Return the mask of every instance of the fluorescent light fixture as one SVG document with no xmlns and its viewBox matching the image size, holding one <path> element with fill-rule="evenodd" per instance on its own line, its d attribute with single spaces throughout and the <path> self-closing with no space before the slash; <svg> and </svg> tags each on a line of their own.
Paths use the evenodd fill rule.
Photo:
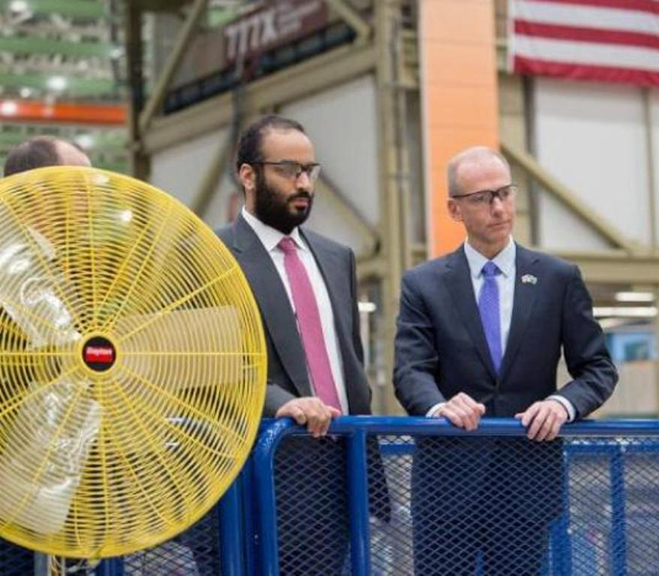
<svg viewBox="0 0 659 576">
<path fill-rule="evenodd" d="M 60 91 L 64 90 L 67 86 L 68 82 L 66 78 L 62 76 L 54 76 L 48 79 L 47 84 L 49 88 L 56 91 Z"/>
<path fill-rule="evenodd" d="M 371 302 L 361 302 L 361 300 L 358 304 L 358 309 L 360 313 L 374 313 L 377 309 L 377 307 L 375 303 Z"/>
<path fill-rule="evenodd" d="M 593 307 L 593 313 L 595 317 L 610 317 L 633 318 L 651 318 L 657 316 L 657 307 L 652 306 L 638 307 L 624 307 Z"/>
<path fill-rule="evenodd" d="M 628 324 L 628 319 L 622 318 L 616 318 L 611 317 L 607 318 L 603 318 L 598 322 L 603 330 L 611 330 Z"/>
<path fill-rule="evenodd" d="M 27 12 L 29 8 L 28 2 L 24 0 L 12 0 L 9 5 L 10 12 L 16 13 L 20 13 Z"/>
<path fill-rule="evenodd" d="M 18 110 L 18 107 L 15 101 L 9 100 L 5 100 L 0 105 L 0 114 L 4 116 L 12 116 L 16 114 Z"/>
<path fill-rule="evenodd" d="M 615 295 L 615 300 L 619 302 L 653 302 L 655 298 L 654 294 L 650 292 L 617 292 Z"/>
<path fill-rule="evenodd" d="M 84 149 L 88 149 L 93 147 L 94 143 L 94 137 L 89 134 L 81 134 L 77 136 L 76 135 L 75 140 L 76 144 Z"/>
</svg>

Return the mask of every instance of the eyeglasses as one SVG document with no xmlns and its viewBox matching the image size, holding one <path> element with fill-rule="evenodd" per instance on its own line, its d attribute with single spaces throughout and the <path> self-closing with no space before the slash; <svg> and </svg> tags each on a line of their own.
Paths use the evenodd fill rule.
<svg viewBox="0 0 659 576">
<path fill-rule="evenodd" d="M 282 176 L 288 179 L 297 180 L 303 172 L 307 174 L 311 182 L 315 182 L 319 176 L 321 167 L 319 163 L 302 164 L 295 161 L 284 160 L 276 162 L 268 161 L 260 161 L 252 162 L 252 164 L 267 165 L 273 166 L 276 171 Z"/>
<path fill-rule="evenodd" d="M 518 189 L 518 187 L 514 184 L 510 184 L 495 190 L 483 190 L 467 194 L 455 195 L 450 198 L 456 199 L 463 199 L 470 204 L 474 206 L 483 206 L 492 204 L 495 198 L 498 198 L 502 203 L 511 202 L 514 198 Z"/>
</svg>

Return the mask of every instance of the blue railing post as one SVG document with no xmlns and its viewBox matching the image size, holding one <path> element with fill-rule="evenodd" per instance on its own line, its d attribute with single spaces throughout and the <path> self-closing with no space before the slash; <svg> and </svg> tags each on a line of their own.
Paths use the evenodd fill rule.
<svg viewBox="0 0 659 576">
<path fill-rule="evenodd" d="M 257 573 L 256 564 L 259 543 L 255 527 L 258 526 L 257 509 L 254 502 L 254 475 L 253 456 L 250 456 L 242 470 L 242 481 L 240 487 L 240 495 L 243 513 L 243 523 L 245 548 L 244 557 L 244 574 L 248 576 L 252 576 Z"/>
<path fill-rule="evenodd" d="M 364 430 L 358 430 L 348 437 L 348 479 L 349 493 L 351 554 L 352 576 L 367 576 L 371 575 L 370 562 L 370 541 L 369 508 L 366 434 Z"/>
<path fill-rule="evenodd" d="M 626 576 L 627 572 L 627 553 L 626 534 L 625 501 L 624 460 L 624 447 L 619 447 L 612 456 L 610 468 L 611 472 L 612 524 L 611 560 L 612 566 L 612 576 Z"/>
<path fill-rule="evenodd" d="M 244 576 L 243 565 L 243 529 L 242 514 L 240 502 L 240 485 L 242 481 L 242 475 L 239 475 L 222 497 L 218 505 L 219 522 L 220 526 L 218 537 L 219 541 L 220 557 L 222 576 Z"/>
<path fill-rule="evenodd" d="M 261 563 L 260 567 L 262 576 L 279 576 L 279 561 L 277 531 L 277 523 L 276 502 L 274 478 L 274 457 L 277 446 L 287 431 L 293 429 L 293 421 L 288 419 L 279 419 L 262 428 L 262 432 L 254 450 L 254 466 L 256 470 L 255 479 L 256 499 L 259 510 L 259 523 L 257 531 L 259 542 Z"/>
</svg>

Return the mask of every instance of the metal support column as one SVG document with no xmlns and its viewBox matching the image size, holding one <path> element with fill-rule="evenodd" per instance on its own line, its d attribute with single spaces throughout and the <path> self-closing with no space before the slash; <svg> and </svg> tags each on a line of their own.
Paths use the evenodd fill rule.
<svg viewBox="0 0 659 576">
<path fill-rule="evenodd" d="M 144 86 L 142 32 L 142 11 L 138 3 L 130 0 L 124 0 L 125 26 L 125 44 L 127 59 L 128 78 L 130 90 L 129 112 L 130 164 L 132 175 L 139 179 L 147 180 L 150 170 L 150 164 L 149 157 L 144 153 L 141 134 L 139 127 L 139 117 L 144 106 Z"/>
<path fill-rule="evenodd" d="M 407 231 L 409 204 L 409 191 L 405 192 L 404 178 L 406 157 L 400 153 L 403 147 L 403 135 L 399 134 L 402 123 L 400 119 L 401 111 L 396 84 L 398 73 L 395 55 L 397 49 L 396 24 L 401 12 L 400 0 L 383 0 L 374 4 L 375 13 L 377 58 L 376 76 L 379 126 L 379 148 L 381 203 L 381 234 L 386 265 L 386 275 L 382 278 L 383 328 L 385 382 L 388 382 L 393 366 L 395 321 L 398 311 L 400 280 L 403 270 L 411 261 L 411 253 Z M 385 389 L 385 406 L 391 414 L 397 406 L 392 387 L 387 385 Z M 406 252 L 410 253 L 409 258 L 405 257 Z"/>
</svg>

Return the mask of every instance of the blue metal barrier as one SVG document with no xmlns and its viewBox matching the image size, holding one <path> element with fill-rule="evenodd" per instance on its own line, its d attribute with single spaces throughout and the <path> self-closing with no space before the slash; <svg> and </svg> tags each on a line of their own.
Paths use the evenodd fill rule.
<svg viewBox="0 0 659 576">
<path fill-rule="evenodd" d="M 630 570 L 626 502 L 626 487 L 630 480 L 626 477 L 625 459 L 634 454 L 654 454 L 653 463 L 659 468 L 659 423 L 654 421 L 584 421 L 565 426 L 562 434 L 565 444 L 563 463 L 565 473 L 563 487 L 560 491 L 563 511 L 551 526 L 551 545 L 542 569 L 543 574 L 561 575 L 578 574 L 647 575 L 659 573 L 655 563 Z M 484 419 L 477 431 L 467 433 L 443 421 L 413 418 L 343 417 L 333 421 L 329 434 L 346 439 L 349 466 L 346 471 L 350 503 L 350 574 L 374 574 L 370 550 L 371 544 L 369 516 L 366 450 L 367 438 L 382 435 L 411 437 L 409 442 L 389 444 L 381 447 L 382 458 L 411 456 L 415 448 L 411 438 L 440 437 L 461 439 L 524 438 L 527 433 L 519 421 L 506 419 Z M 307 432 L 289 421 L 272 421 L 265 424 L 253 454 L 257 506 L 259 510 L 258 532 L 260 544 L 258 565 L 263 576 L 278 576 L 279 570 L 278 525 L 276 499 L 275 459 L 278 448 L 286 438 L 304 436 Z M 605 518 L 592 534 L 571 536 L 570 499 L 569 481 L 578 483 L 571 498 L 582 498 L 587 492 L 588 477 L 576 477 L 574 464 L 570 472 L 570 461 L 579 462 L 588 456 L 604 456 L 609 463 L 607 486 L 609 501 L 593 503 L 594 508 L 610 509 L 610 517 Z M 659 507 L 646 521 L 648 528 L 659 530 Z M 601 565 L 606 554 L 606 568 L 596 569 L 582 557 L 590 555 Z M 411 561 L 398 573 L 393 567 L 390 573 L 412 574 Z M 589 502 L 571 503 L 583 515 Z M 578 555 L 577 562 L 571 557 L 574 550 Z M 542 450 L 541 443 L 530 443 Z M 636 565 L 644 563 L 642 558 L 636 561 Z M 603 547 L 609 548 L 604 555 Z"/>
<path fill-rule="evenodd" d="M 526 431 L 518 421 L 510 419 L 484 419 L 477 431 L 467 433 L 441 420 L 389 417 L 340 417 L 331 424 L 328 440 L 315 440 L 290 420 L 264 421 L 250 460 L 217 507 L 194 527 L 173 541 L 130 557 L 106 560 L 85 574 L 100 576 L 171 576 L 244 576 L 279 576 L 282 565 L 286 576 L 295 576 L 295 558 L 303 566 L 315 561 L 321 568 L 328 559 L 322 550 L 334 551 L 334 568 L 307 570 L 307 574 L 374 576 L 432 574 L 419 566 L 424 553 L 439 564 L 456 559 L 434 558 L 435 549 L 423 549 L 423 543 L 443 534 L 444 519 L 415 515 L 415 497 L 426 494 L 424 502 L 464 497 L 461 491 L 470 490 L 484 479 L 488 492 L 506 488 L 510 479 L 522 482 L 531 468 L 553 458 L 551 446 L 558 447 L 560 475 L 554 476 L 551 467 L 544 472 L 556 486 L 557 509 L 537 557 L 537 573 L 546 576 L 656 576 L 659 572 L 659 422 L 646 420 L 608 421 L 585 421 L 564 426 L 560 443 L 532 443 L 524 439 Z M 281 538 L 282 531 L 301 521 L 328 539 L 324 547 L 309 549 Z M 459 474 L 451 485 L 451 471 L 438 469 L 451 464 L 452 456 L 429 461 L 443 480 L 427 482 L 420 470 L 423 455 L 457 454 Z M 469 549 L 464 556 L 473 555 L 473 575 L 484 573 L 492 551 Z M 300 493 L 280 499 L 290 485 L 296 490 L 307 482 L 318 485 L 312 495 Z M 334 534 L 323 534 L 317 515 L 330 515 Z M 458 540 L 472 528 L 470 517 L 463 528 L 457 520 L 453 529 Z M 303 451 L 305 444 L 323 449 L 298 459 L 295 450 Z M 537 497 L 531 492 L 530 504 L 548 496 L 543 484 Z M 386 493 L 372 480 L 383 473 Z M 496 494 L 487 494 L 483 501 L 496 507 Z M 293 450 L 293 458 L 279 459 L 284 450 Z M 489 521 L 488 510 L 473 517 Z M 518 479 L 510 466 L 520 466 Z M 428 520 L 429 526 L 420 526 L 419 519 Z M 295 507 L 293 514 L 283 506 Z M 514 555 L 514 541 L 509 552 Z M 436 573 L 458 573 L 445 570 Z"/>
</svg>

